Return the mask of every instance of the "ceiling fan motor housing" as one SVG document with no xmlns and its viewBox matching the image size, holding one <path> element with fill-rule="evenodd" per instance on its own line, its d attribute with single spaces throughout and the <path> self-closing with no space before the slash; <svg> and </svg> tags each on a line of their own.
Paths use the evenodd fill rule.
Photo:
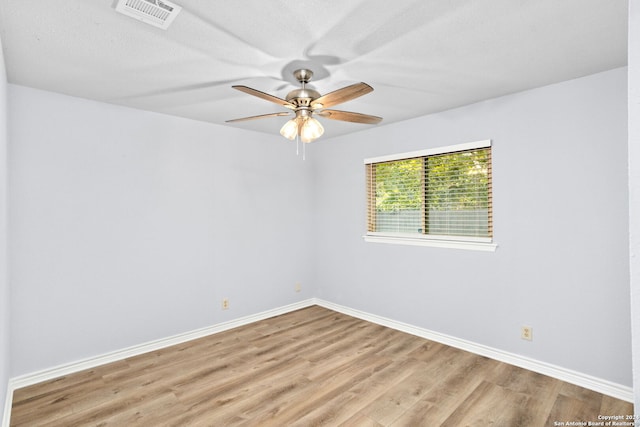
<svg viewBox="0 0 640 427">
<path fill-rule="evenodd" d="M 310 109 L 313 101 L 321 96 L 321 94 L 315 90 L 306 87 L 306 83 L 310 81 L 313 75 L 313 71 L 306 69 L 298 69 L 293 72 L 294 77 L 301 83 L 302 88 L 293 90 L 287 94 L 286 101 L 296 106 L 296 112 L 299 109 Z"/>
<path fill-rule="evenodd" d="M 320 93 L 313 89 L 307 88 L 303 88 L 299 89 L 296 89 L 288 93 L 285 100 L 299 108 L 309 108 L 312 101 L 320 97 Z"/>
</svg>

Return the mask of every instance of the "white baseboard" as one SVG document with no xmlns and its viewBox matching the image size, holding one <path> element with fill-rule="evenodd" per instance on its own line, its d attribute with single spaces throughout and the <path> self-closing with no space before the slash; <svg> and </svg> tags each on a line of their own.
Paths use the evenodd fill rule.
<svg viewBox="0 0 640 427">
<path fill-rule="evenodd" d="M 4 427 L 10 427 L 10 418 L 12 403 L 13 394 L 13 390 L 11 386 L 11 380 L 7 385 L 6 395 L 5 400 L 1 426 Z"/>
<path fill-rule="evenodd" d="M 317 305 L 354 317 L 457 348 L 536 372 L 629 402 L 633 402 L 633 389 L 629 387 L 543 362 L 432 331 L 319 299 L 313 298 L 307 300 L 185 333 L 74 362 L 9 379 L 1 427 L 9 427 L 13 395 L 13 390 L 95 367 L 200 338 L 310 306 Z"/>
<path fill-rule="evenodd" d="M 13 378 L 9 381 L 14 390 L 48 380 L 95 367 L 164 348 L 235 328 L 317 304 L 313 298 L 303 301 L 274 309 L 211 326 L 153 341 L 78 361 L 33 373 Z"/>
<path fill-rule="evenodd" d="M 347 307 L 322 300 L 316 298 L 316 304 L 329 309 L 354 317 L 434 341 L 513 365 L 576 385 L 619 399 L 633 403 L 633 388 L 629 387 L 568 369 L 490 347 L 418 327 Z"/>
<path fill-rule="evenodd" d="M 255 322 L 311 306 L 317 304 L 314 298 L 258 313 L 215 325 L 134 346 L 120 350 L 47 369 L 9 379 L 2 423 L 2 427 L 10 427 L 10 414 L 14 390 L 31 385 L 102 365 L 182 343 L 249 324 Z"/>
</svg>

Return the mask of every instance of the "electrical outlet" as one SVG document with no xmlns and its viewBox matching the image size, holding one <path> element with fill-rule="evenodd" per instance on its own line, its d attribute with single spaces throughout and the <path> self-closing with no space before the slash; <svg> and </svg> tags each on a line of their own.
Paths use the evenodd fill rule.
<svg viewBox="0 0 640 427">
<path fill-rule="evenodd" d="M 533 337 L 532 335 L 533 331 L 532 332 L 532 327 L 528 326 L 522 326 L 521 329 L 521 338 L 524 340 L 532 341 Z"/>
<path fill-rule="evenodd" d="M 229 299 L 225 298 L 222 301 L 222 309 L 225 310 L 229 309 Z"/>
<path fill-rule="evenodd" d="M 300 283 L 296 283 L 295 286 L 295 292 L 300 292 L 301 290 L 301 285 Z"/>
</svg>

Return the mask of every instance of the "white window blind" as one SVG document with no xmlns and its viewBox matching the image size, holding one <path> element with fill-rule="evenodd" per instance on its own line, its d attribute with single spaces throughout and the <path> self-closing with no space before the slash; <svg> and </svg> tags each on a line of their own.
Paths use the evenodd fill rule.
<svg viewBox="0 0 640 427">
<path fill-rule="evenodd" d="M 477 239 L 481 241 L 490 241 L 493 233 L 491 167 L 491 141 L 473 143 L 365 160 L 367 179 L 367 233 L 377 235 L 393 235 L 447 239 Z"/>
</svg>

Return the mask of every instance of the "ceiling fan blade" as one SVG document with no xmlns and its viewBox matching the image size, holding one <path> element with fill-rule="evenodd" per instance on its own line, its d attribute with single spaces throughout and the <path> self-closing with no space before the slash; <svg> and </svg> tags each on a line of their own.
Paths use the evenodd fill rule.
<svg viewBox="0 0 640 427">
<path fill-rule="evenodd" d="M 287 116 L 291 114 L 291 112 L 280 112 L 278 113 L 273 113 L 246 117 L 237 119 L 227 120 L 226 123 L 230 123 L 246 121 L 254 120 L 258 119 L 274 117 L 281 116 Z"/>
<path fill-rule="evenodd" d="M 311 103 L 312 108 L 326 108 L 357 98 L 373 91 L 372 87 L 365 83 L 361 82 L 337 90 L 324 95 L 318 98 Z"/>
<path fill-rule="evenodd" d="M 323 111 L 314 113 L 314 114 L 330 119 L 351 122 L 355 123 L 370 124 L 378 124 L 382 119 L 381 117 L 345 111 L 335 110 L 323 110 Z"/>
<path fill-rule="evenodd" d="M 233 88 L 246 93 L 260 98 L 277 104 L 290 109 L 295 109 L 294 105 L 283 99 L 277 97 L 255 89 L 242 85 L 235 85 L 231 87 Z"/>
</svg>

